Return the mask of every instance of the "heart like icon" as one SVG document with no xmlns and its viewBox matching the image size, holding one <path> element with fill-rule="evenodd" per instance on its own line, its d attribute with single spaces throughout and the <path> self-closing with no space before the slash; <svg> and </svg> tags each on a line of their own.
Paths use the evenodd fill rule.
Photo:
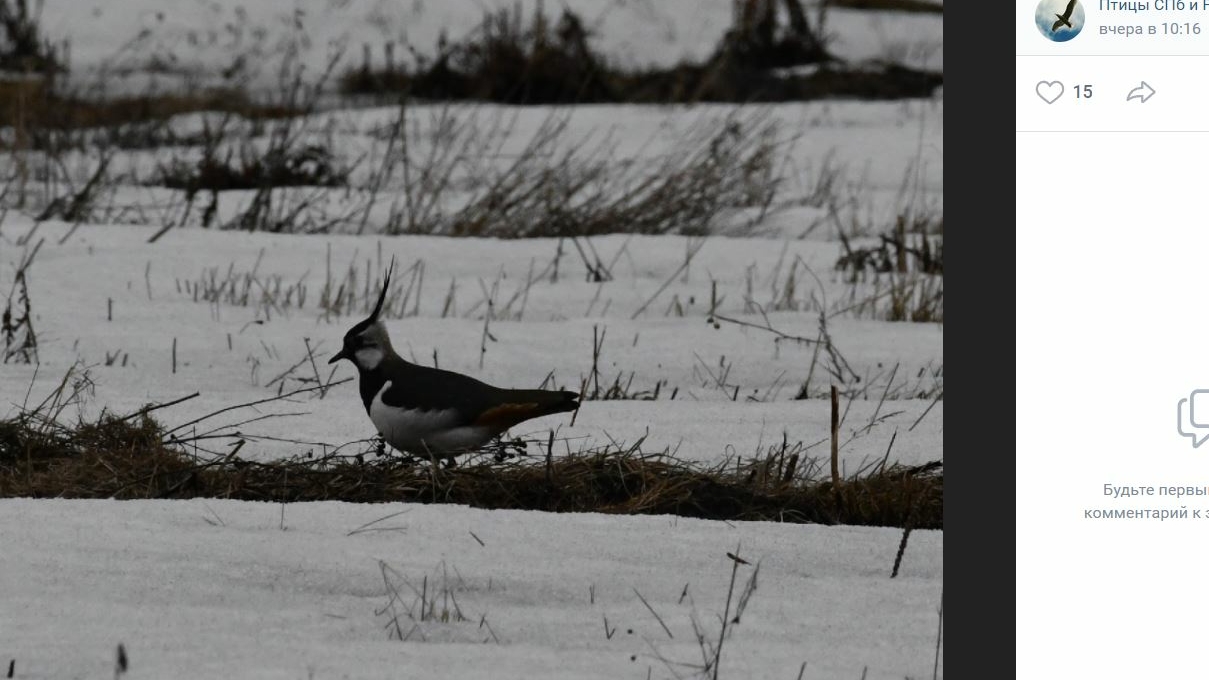
<svg viewBox="0 0 1209 680">
<path fill-rule="evenodd" d="M 1036 92 L 1039 97 L 1048 104 L 1051 104 L 1058 100 L 1064 93 L 1064 86 L 1062 82 L 1058 81 L 1039 81 L 1036 86 Z"/>
</svg>

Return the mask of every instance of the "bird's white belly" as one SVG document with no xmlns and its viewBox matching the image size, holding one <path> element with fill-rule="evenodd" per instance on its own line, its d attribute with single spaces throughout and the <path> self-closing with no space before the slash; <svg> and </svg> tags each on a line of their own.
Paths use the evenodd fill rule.
<svg viewBox="0 0 1209 680">
<path fill-rule="evenodd" d="M 421 457 L 427 453 L 442 454 L 475 448 L 489 441 L 493 433 L 487 428 L 467 426 L 453 427 L 458 418 L 453 410 L 424 410 L 393 407 L 383 403 L 382 395 L 391 385 L 391 381 L 387 381 L 371 403 L 369 415 L 378 432 L 395 448 Z"/>
</svg>

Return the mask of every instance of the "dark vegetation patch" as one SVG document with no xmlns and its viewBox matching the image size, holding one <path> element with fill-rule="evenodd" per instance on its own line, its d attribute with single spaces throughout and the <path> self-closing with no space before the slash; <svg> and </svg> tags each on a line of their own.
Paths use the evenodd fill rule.
<svg viewBox="0 0 1209 680">
<path fill-rule="evenodd" d="M 879 235 L 875 245 L 855 246 L 843 230 L 838 231 L 842 250 L 833 267 L 853 289 L 872 283 L 872 293 L 852 310 L 859 316 L 864 310 L 886 320 L 926 323 L 943 323 L 943 220 L 920 215 L 911 220 L 900 214 L 893 229 Z"/>
<path fill-rule="evenodd" d="M 854 247 L 842 230 L 838 231 L 843 251 L 835 263 L 835 269 L 845 274 L 850 283 L 871 273 L 905 273 L 914 272 L 930 275 L 943 275 L 943 238 L 940 224 L 933 226 L 925 220 L 919 220 L 908 230 L 906 217 L 900 215 L 893 231 L 879 235 L 877 245 Z"/>
<path fill-rule="evenodd" d="M 154 93 L 117 97 L 94 97 L 83 93 L 65 92 L 55 87 L 52 79 L 29 78 L 0 79 L 0 127 L 12 127 L 17 138 L 10 140 L 0 140 L 0 150 L 6 146 L 43 151 L 79 148 L 89 144 L 132 150 L 199 144 L 200 138 L 176 133 L 167 123 L 171 117 L 181 114 L 203 111 L 230 113 L 252 121 L 262 121 L 297 115 L 301 112 L 286 106 L 254 102 L 247 92 L 239 89 L 216 89 L 192 93 Z"/>
<path fill-rule="evenodd" d="M 67 379 L 57 392 L 39 406 L 21 409 L 17 416 L 0 421 L 0 497 L 156 499 L 161 498 L 222 498 L 276 502 L 314 501 L 456 503 L 483 508 L 626 514 L 671 514 L 721 520 L 760 520 L 943 529 L 943 474 L 940 460 L 917 466 L 874 464 L 836 483 L 798 448 L 786 445 L 746 461 L 707 466 L 680 459 L 668 453 L 642 453 L 640 442 L 554 456 L 530 457 L 478 456 L 453 467 L 374 453 L 372 445 L 361 452 L 258 463 L 238 456 L 242 439 L 226 454 L 201 458 L 191 453 L 191 442 L 176 438 L 152 417 L 150 408 L 123 418 L 106 413 L 94 420 L 65 424 L 61 416 L 87 386 L 75 381 L 67 398 Z"/>
<path fill-rule="evenodd" d="M 735 67 L 731 65 L 680 65 L 668 70 L 652 70 L 634 77 L 627 90 L 628 97 L 617 101 L 636 103 L 750 102 L 755 103 L 777 103 L 832 98 L 876 100 L 929 97 L 943 82 L 940 74 L 892 64 L 863 66 L 851 66 L 823 63 L 806 73 L 781 73 Z"/>
<path fill-rule="evenodd" d="M 31 10 L 29 0 L 0 0 L 0 71 L 23 73 L 51 73 L 62 70 L 63 66 L 59 48 L 43 35 L 39 25 L 41 1 Z"/>
<path fill-rule="evenodd" d="M 347 71 L 341 79 L 341 90 L 348 94 L 400 95 L 433 100 L 468 100 L 518 104 L 751 102 L 786 102 L 832 97 L 887 99 L 928 97 L 943 81 L 942 74 L 889 63 L 850 66 L 835 58 L 827 48 L 825 9 L 811 19 L 798 0 L 751 0 L 736 3 L 736 21 L 709 57 L 700 62 L 685 62 L 669 68 L 628 69 L 610 63 L 589 45 L 590 35 L 579 16 L 566 8 L 555 22 L 540 9 L 526 19 L 519 8 L 486 14 L 477 29 L 461 42 L 451 43 L 443 36 L 435 56 L 412 53 L 412 63 L 396 60 L 393 42 L 384 46 L 385 65 L 373 66 L 370 47 L 366 47 L 361 66 Z"/>
<path fill-rule="evenodd" d="M 294 148 L 274 149 L 260 155 L 243 147 L 238 154 L 229 147 L 220 155 L 214 147 L 206 147 L 205 152 L 195 163 L 176 158 L 160 168 L 159 176 L 155 184 L 194 193 L 201 190 L 214 191 L 268 187 L 305 186 L 337 187 L 346 185 L 349 171 L 338 162 L 328 147 L 314 144 Z"/>
</svg>

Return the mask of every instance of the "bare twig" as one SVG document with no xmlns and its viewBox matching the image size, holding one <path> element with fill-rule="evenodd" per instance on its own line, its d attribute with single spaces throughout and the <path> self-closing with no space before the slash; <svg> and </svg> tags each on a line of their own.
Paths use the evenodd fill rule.
<svg viewBox="0 0 1209 680">
<path fill-rule="evenodd" d="M 674 636 L 662 618 L 635 587 L 634 592 L 640 600 L 652 614 L 660 624 L 670 639 L 674 639 Z"/>
<path fill-rule="evenodd" d="M 684 271 L 688 268 L 695 256 L 706 243 L 706 239 L 699 239 L 694 243 L 690 243 L 684 262 L 664 282 L 657 291 L 638 308 L 631 316 L 631 320 L 635 319 L 644 312 L 649 305 Z"/>
<path fill-rule="evenodd" d="M 838 460 L 839 438 L 839 411 L 838 392 L 837 387 L 833 384 L 830 389 L 831 419 L 830 418 L 831 448 L 831 478 L 837 494 L 840 481 L 840 477 Z"/>
<path fill-rule="evenodd" d="M 908 431 L 913 431 L 914 429 L 943 396 L 943 391 L 940 391 L 921 415 L 916 420 L 911 426 Z"/>
<path fill-rule="evenodd" d="M 223 413 L 238 409 L 250 407 L 282 400 L 302 393 L 319 390 L 326 386 L 319 385 L 297 389 L 285 394 L 226 407 L 177 426 L 167 431 L 166 436 L 185 428 Z M 338 386 L 352 380 L 351 376 L 335 383 L 329 383 L 326 387 Z"/>
<path fill-rule="evenodd" d="M 389 531 L 402 530 L 404 527 L 379 527 L 371 528 L 376 524 L 409 512 L 409 508 L 384 516 L 362 525 L 355 529 L 348 532 L 345 536 L 352 536 L 361 533 L 372 531 Z"/>
<path fill-rule="evenodd" d="M 131 420 L 156 410 L 176 405 L 200 396 L 200 391 L 193 394 L 164 403 L 149 405 L 140 410 L 123 417 L 118 420 L 125 421 Z"/>
</svg>

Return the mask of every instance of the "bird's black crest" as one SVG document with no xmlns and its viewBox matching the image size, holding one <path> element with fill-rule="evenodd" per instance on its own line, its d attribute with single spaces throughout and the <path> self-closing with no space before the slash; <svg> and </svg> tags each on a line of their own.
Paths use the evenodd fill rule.
<svg viewBox="0 0 1209 680">
<path fill-rule="evenodd" d="M 389 265 L 383 280 L 381 291 L 373 312 L 369 318 L 371 322 L 376 321 L 382 309 L 387 293 L 392 272 L 394 267 L 395 261 L 392 255 L 392 259 Z"/>
<path fill-rule="evenodd" d="M 349 335 L 354 335 L 362 331 L 377 321 L 383 307 L 389 286 L 390 279 L 395 265 L 395 260 L 393 256 L 386 272 L 382 283 L 380 295 L 370 316 L 357 324 L 349 331 Z"/>
</svg>

